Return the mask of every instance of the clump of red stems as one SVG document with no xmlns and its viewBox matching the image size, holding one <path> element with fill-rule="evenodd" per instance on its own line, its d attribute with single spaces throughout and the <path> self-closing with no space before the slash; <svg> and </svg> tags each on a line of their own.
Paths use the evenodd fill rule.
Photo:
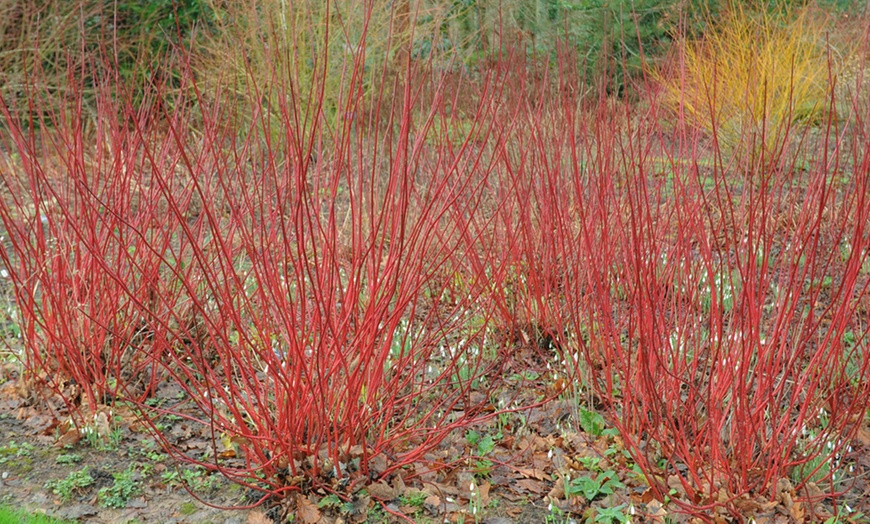
<svg viewBox="0 0 870 524">
<path fill-rule="evenodd" d="M 299 84 L 276 74 L 268 94 L 252 83 L 245 98 L 232 104 L 220 93 L 199 94 L 192 71 L 182 67 L 185 93 L 194 93 L 196 118 L 183 100 L 167 100 L 157 85 L 138 111 L 121 90 L 97 98 L 98 118 L 90 138 L 80 104 L 49 112 L 38 121 L 20 122 L 7 107 L 6 115 L 22 172 L 5 175 L 13 194 L 0 211 L 14 249 L 3 259 L 12 276 L 22 317 L 28 372 L 62 394 L 75 414 L 79 398 L 68 393 L 72 382 L 87 393 L 91 411 L 109 397 L 134 402 L 168 449 L 180 460 L 198 463 L 270 494 L 302 489 L 297 479 L 332 485 L 337 480 L 367 481 L 419 460 L 452 431 L 492 414 L 482 410 L 497 379 L 494 341 L 486 337 L 491 312 L 484 291 L 494 283 L 463 280 L 461 245 L 472 217 L 456 209 L 471 210 L 485 188 L 486 173 L 494 158 L 480 146 L 489 140 L 489 128 L 459 143 L 431 125 L 436 114 L 445 115 L 440 79 L 388 84 L 386 70 L 380 82 L 399 97 L 364 100 L 358 93 L 366 57 L 364 51 L 348 60 L 343 114 L 366 116 L 328 122 L 318 107 L 296 105 Z M 159 418 L 170 413 L 207 429 L 216 452 L 210 457 L 190 456 L 158 432 Z M 498 70 L 478 85 L 480 113 L 499 105 Z M 150 400 L 168 386 L 181 394 L 169 402 Z M 423 88 L 436 93 L 427 107 L 418 103 Z M 229 444 L 238 460 L 218 452 Z M 317 100 L 317 81 L 304 99 Z M 452 141 L 449 149 L 430 145 Z"/>
<path fill-rule="evenodd" d="M 674 501 L 697 515 L 721 505 L 736 513 L 735 500 L 745 495 L 773 497 L 780 479 L 793 478 L 798 493 L 835 496 L 840 488 L 834 477 L 866 408 L 870 378 L 867 354 L 870 152 L 861 111 L 817 128 L 785 122 L 774 147 L 719 148 L 715 137 L 692 129 L 679 111 L 665 110 L 653 90 L 639 106 L 604 98 L 580 99 L 565 56 L 550 78 L 502 59 L 474 83 L 458 74 L 474 101 L 469 124 L 456 121 L 457 95 L 443 91 L 444 73 L 408 58 L 403 72 L 382 70 L 373 96 L 362 98 L 362 75 L 366 74 L 365 36 L 349 47 L 338 117 L 328 120 L 322 108 L 323 64 L 309 86 L 276 71 L 268 87 L 252 83 L 242 98 L 199 92 L 194 73 L 182 66 L 180 98 L 167 101 L 159 84 L 144 99 L 102 90 L 94 123 L 89 126 L 73 89 L 67 108 L 44 108 L 34 89 L 29 122 L 3 106 L 15 159 L 4 156 L 3 177 L 9 192 L 0 209 L 10 248 L 2 253 L 19 308 L 28 376 L 63 394 L 72 412 L 117 398 L 135 403 L 167 448 L 179 459 L 199 463 L 268 494 L 373 479 L 425 458 L 452 431 L 491 415 L 483 405 L 496 382 L 499 360 L 484 357 L 504 350 L 491 327 L 515 329 L 548 342 L 576 389 L 608 415 L 660 501 L 674 485 L 686 494 Z M 206 458 L 187 454 L 156 429 L 166 413 L 208 430 L 215 451 Z M 160 397 L 162 388 L 182 393 L 170 401 Z M 765 140 L 765 132 L 747 134 L 746 140 Z"/>
</svg>

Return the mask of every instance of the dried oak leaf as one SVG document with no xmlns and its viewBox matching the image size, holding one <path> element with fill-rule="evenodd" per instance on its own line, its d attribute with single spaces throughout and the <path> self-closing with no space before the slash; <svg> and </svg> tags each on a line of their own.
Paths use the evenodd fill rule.
<svg viewBox="0 0 870 524">
<path fill-rule="evenodd" d="M 371 505 L 371 497 L 366 496 L 364 497 L 360 497 L 353 501 L 348 515 L 348 519 L 350 522 L 359 524 L 367 522 L 369 509 Z"/>
<path fill-rule="evenodd" d="M 235 449 L 231 448 L 229 448 L 217 453 L 217 458 L 222 459 L 231 459 L 236 457 L 236 453 Z"/>
<path fill-rule="evenodd" d="M 73 445 L 77 443 L 81 438 L 81 434 L 79 430 L 73 427 L 63 434 L 54 444 L 55 447 L 61 448 L 68 445 Z"/>
<path fill-rule="evenodd" d="M 805 522 L 806 514 L 803 503 L 799 502 L 795 502 L 789 509 L 789 514 L 793 520 L 799 524 Z"/>
<path fill-rule="evenodd" d="M 370 470 L 374 475 L 378 476 L 382 474 L 388 468 L 387 459 L 383 452 L 369 459 L 369 466 Z"/>
<path fill-rule="evenodd" d="M 656 521 L 661 519 L 669 513 L 665 510 L 660 502 L 655 499 L 646 505 L 646 516 L 651 518 Z"/>
<path fill-rule="evenodd" d="M 268 517 L 262 511 L 252 510 L 248 515 L 246 520 L 246 524 L 273 524 L 273 520 Z"/>
<path fill-rule="evenodd" d="M 562 477 L 559 477 L 556 481 L 553 487 L 547 495 L 547 499 L 552 501 L 555 500 L 560 500 L 564 499 L 566 495 L 564 487 L 564 481 Z"/>
<path fill-rule="evenodd" d="M 316 524 L 321 519 L 320 511 L 315 503 L 311 502 L 308 498 L 300 494 L 296 498 L 296 517 L 302 522 L 306 524 Z"/>
<path fill-rule="evenodd" d="M 395 499 L 399 494 L 397 490 L 393 487 L 381 481 L 367 486 L 368 493 L 374 498 L 380 500 L 389 501 Z"/>
<path fill-rule="evenodd" d="M 491 484 L 486 481 L 482 481 L 477 487 L 477 497 L 479 501 L 483 506 L 488 505 L 490 499 L 489 495 L 491 488 Z"/>
<path fill-rule="evenodd" d="M 543 482 L 537 480 L 531 479 L 520 479 L 515 484 L 516 487 L 529 492 L 536 495 L 540 495 L 548 491 L 547 484 Z"/>
<path fill-rule="evenodd" d="M 517 468 L 518 472 L 528 479 L 546 480 L 547 476 L 544 470 L 536 468 Z"/>
</svg>

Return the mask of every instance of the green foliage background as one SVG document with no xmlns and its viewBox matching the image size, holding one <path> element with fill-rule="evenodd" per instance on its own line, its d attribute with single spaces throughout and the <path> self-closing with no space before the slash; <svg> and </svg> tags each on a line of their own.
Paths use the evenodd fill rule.
<svg viewBox="0 0 870 524">
<path fill-rule="evenodd" d="M 474 70 L 508 47 L 527 49 L 527 59 L 539 62 L 573 57 L 577 68 L 591 86 L 603 72 L 608 78 L 609 90 L 623 93 L 626 83 L 640 71 L 642 62 L 653 65 L 664 57 L 681 30 L 701 33 L 728 0 L 419 0 L 367 0 L 382 11 L 409 9 L 415 22 L 412 46 L 413 57 L 435 59 L 446 68 Z M 153 80 L 156 74 L 173 76 L 171 69 L 162 67 L 166 53 L 179 43 L 196 52 L 204 42 L 214 42 L 229 24 L 251 24 L 250 13 L 233 13 L 237 0 L 0 0 L 0 91 L 21 90 L 27 72 L 37 60 L 45 73 L 56 76 L 58 87 L 70 60 L 81 60 L 83 47 L 96 62 L 116 63 L 122 76 L 138 85 Z M 819 6 L 840 13 L 855 12 L 868 8 L 865 0 L 816 0 Z M 744 0 L 757 8 L 772 9 L 805 4 L 808 0 Z M 315 2 L 286 2 L 289 10 L 298 12 L 314 9 Z M 370 41 L 385 41 L 385 35 L 375 35 Z M 323 31 L 312 27 L 315 38 Z M 298 14 L 300 19 L 317 15 Z M 380 23 L 378 31 L 389 30 Z M 272 27 L 281 26 L 273 20 Z"/>
</svg>

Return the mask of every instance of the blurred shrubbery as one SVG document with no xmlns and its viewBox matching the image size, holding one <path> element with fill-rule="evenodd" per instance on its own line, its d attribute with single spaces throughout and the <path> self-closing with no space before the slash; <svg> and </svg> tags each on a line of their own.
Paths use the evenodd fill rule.
<svg viewBox="0 0 870 524">
<path fill-rule="evenodd" d="M 830 89 L 844 67 L 854 59 L 854 43 L 833 43 L 828 37 L 831 19 L 828 13 L 806 3 L 782 2 L 757 4 L 735 1 L 725 8 L 711 29 L 703 33 L 690 33 L 680 41 L 674 55 L 673 65 L 659 74 L 668 102 L 711 136 L 715 136 L 723 146 L 731 150 L 741 144 L 757 143 L 763 134 L 768 136 L 767 145 L 779 147 L 778 135 L 787 135 L 785 129 L 797 120 L 821 120 L 828 109 Z M 845 80 L 853 85 L 855 80 Z"/>
<path fill-rule="evenodd" d="M 179 44 L 189 50 L 199 77 L 207 84 L 242 91 L 254 84 L 265 90 L 272 80 L 266 71 L 279 71 L 302 95 L 301 100 L 324 96 L 323 109 L 338 117 L 353 110 L 339 107 L 338 100 L 347 98 L 336 90 L 355 54 L 365 53 L 365 70 L 356 72 L 362 96 L 371 91 L 370 78 L 379 77 L 383 66 L 401 72 L 401 51 L 409 48 L 414 59 L 428 61 L 439 70 L 473 74 L 486 68 L 502 51 L 525 49 L 528 61 L 566 64 L 566 57 L 591 89 L 604 85 L 610 94 L 621 94 L 642 71 L 642 65 L 655 66 L 663 61 L 680 35 L 690 34 L 692 41 L 700 41 L 720 19 L 733 22 L 734 17 L 719 16 L 727 10 L 719 0 L 409 0 L 334 0 L 328 3 L 321 0 L 0 0 L 0 89 L 7 98 L 18 99 L 27 84 L 27 71 L 39 66 L 43 71 L 40 77 L 61 91 L 70 61 L 88 60 L 108 64 L 134 87 L 158 79 L 171 84 L 177 75 L 166 63 L 165 54 Z M 734 3 L 744 5 L 748 12 L 766 12 L 772 17 L 804 8 L 806 0 L 758 0 Z M 856 13 L 867 6 L 856 0 L 818 0 L 817 4 L 832 13 Z M 326 76 L 323 93 L 309 92 L 316 75 Z M 711 33 L 722 41 L 739 35 L 734 27 Z M 368 19 L 365 42 L 360 41 L 363 19 Z M 267 57 L 281 57 L 282 64 L 267 64 Z M 726 43 L 733 48 L 746 44 L 743 40 Z"/>
</svg>

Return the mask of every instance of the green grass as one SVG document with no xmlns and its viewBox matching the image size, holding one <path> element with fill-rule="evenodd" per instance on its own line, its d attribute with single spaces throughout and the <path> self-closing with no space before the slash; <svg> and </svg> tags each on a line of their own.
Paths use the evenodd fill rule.
<svg viewBox="0 0 870 524">
<path fill-rule="evenodd" d="M 0 506 L 0 524 L 63 524 L 70 521 L 59 520 L 45 515 L 33 514 L 29 514 L 12 508 L 8 506 Z"/>
</svg>

